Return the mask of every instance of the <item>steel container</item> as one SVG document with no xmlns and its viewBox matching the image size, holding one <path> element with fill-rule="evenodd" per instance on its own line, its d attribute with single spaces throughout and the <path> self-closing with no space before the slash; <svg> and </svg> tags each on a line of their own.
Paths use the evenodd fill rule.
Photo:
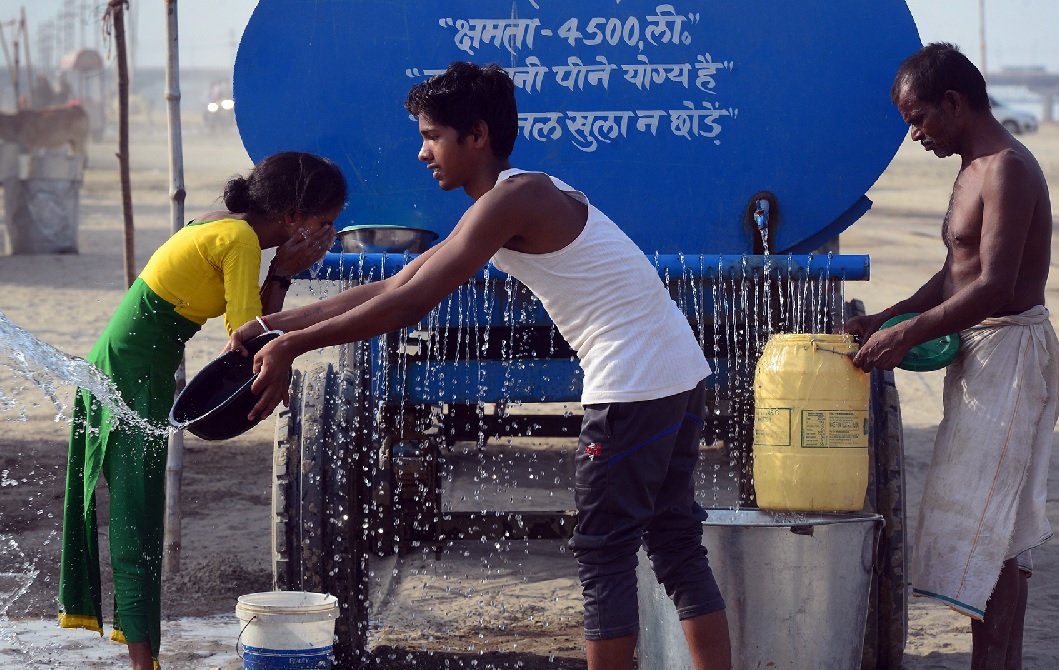
<svg viewBox="0 0 1059 670">
<path fill-rule="evenodd" d="M 732 647 L 733 669 L 764 668 L 771 670 L 860 670 L 876 539 L 883 518 L 876 514 L 771 512 L 755 509 L 733 510 L 711 509 L 704 524 L 703 543 L 708 548 L 710 563 L 726 604 Z M 674 606 L 655 578 L 645 554 L 641 549 L 637 571 L 641 631 L 638 643 L 639 667 L 648 669 L 691 670 L 693 665 Z"/>
</svg>

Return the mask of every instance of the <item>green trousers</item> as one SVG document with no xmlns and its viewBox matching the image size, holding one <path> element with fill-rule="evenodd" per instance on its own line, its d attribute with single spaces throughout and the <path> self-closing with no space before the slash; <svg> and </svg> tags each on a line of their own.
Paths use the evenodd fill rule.
<svg viewBox="0 0 1059 670">
<path fill-rule="evenodd" d="M 125 642 L 150 641 L 153 656 L 157 659 L 160 645 L 161 609 L 161 568 L 164 532 L 165 479 L 168 440 L 165 432 L 175 390 L 174 375 L 183 354 L 184 344 L 200 327 L 175 312 L 173 306 L 160 298 L 140 278 L 135 281 L 87 358 L 115 383 L 126 405 L 162 431 L 148 433 L 114 419 L 112 409 L 81 388 L 74 402 L 67 474 L 59 587 L 59 619 L 61 627 L 90 629 L 103 633 L 103 620 L 95 494 L 99 474 L 103 474 L 109 490 L 109 543 L 114 585 L 114 639 Z"/>
</svg>

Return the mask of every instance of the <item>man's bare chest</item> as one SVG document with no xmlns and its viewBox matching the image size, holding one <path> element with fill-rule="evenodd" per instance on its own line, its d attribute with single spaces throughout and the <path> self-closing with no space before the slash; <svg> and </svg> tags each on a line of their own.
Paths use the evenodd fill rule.
<svg viewBox="0 0 1059 670">
<path fill-rule="evenodd" d="M 942 237 L 946 246 L 953 251 L 964 250 L 974 251 L 978 249 L 982 234 L 983 212 L 980 181 L 975 179 L 975 174 L 964 171 L 956 178 L 942 226 Z"/>
</svg>

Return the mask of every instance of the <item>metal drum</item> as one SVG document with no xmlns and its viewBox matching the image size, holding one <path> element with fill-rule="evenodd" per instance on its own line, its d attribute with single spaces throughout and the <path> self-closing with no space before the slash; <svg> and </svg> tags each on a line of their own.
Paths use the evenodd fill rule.
<svg viewBox="0 0 1059 670">
<path fill-rule="evenodd" d="M 703 543 L 708 549 L 711 566 L 727 606 L 727 617 L 731 635 L 733 668 L 768 668 L 772 670 L 858 670 L 861 665 L 875 542 L 883 517 L 872 514 L 777 513 L 758 510 L 710 510 L 704 525 Z M 693 666 L 676 612 L 663 587 L 657 583 L 643 550 L 637 569 L 641 631 L 638 646 L 641 669 L 691 670 Z"/>
</svg>

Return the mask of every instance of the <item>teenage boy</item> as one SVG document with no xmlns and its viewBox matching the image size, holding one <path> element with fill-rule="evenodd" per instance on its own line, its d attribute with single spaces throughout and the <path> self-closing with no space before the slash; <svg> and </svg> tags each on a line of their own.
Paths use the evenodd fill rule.
<svg viewBox="0 0 1059 670">
<path fill-rule="evenodd" d="M 578 522 L 571 542 L 584 592 L 586 653 L 590 670 L 631 670 L 638 627 L 636 584 L 637 549 L 643 544 L 658 578 L 674 600 L 697 670 L 730 668 L 730 644 L 724 604 L 708 563 L 692 482 L 704 412 L 704 381 L 711 371 L 685 317 L 677 308 L 644 253 L 581 193 L 553 177 L 512 168 L 508 160 L 519 130 L 513 83 L 502 67 L 455 62 L 444 73 L 413 87 L 404 106 L 417 118 L 422 141 L 419 156 L 444 191 L 461 188 L 475 200 L 449 236 L 388 279 L 350 288 L 327 299 L 267 317 L 271 327 L 286 332 L 256 354 L 254 392 L 261 396 L 250 417 L 269 415 L 286 395 L 288 372 L 297 356 L 318 348 L 370 338 L 413 326 L 490 261 L 525 284 L 538 296 L 562 335 L 577 352 L 584 374 L 583 401 L 585 412 L 576 458 L 575 494 Z M 262 331 L 256 323 L 237 330 L 229 346 L 246 352 L 240 344 Z"/>
</svg>

